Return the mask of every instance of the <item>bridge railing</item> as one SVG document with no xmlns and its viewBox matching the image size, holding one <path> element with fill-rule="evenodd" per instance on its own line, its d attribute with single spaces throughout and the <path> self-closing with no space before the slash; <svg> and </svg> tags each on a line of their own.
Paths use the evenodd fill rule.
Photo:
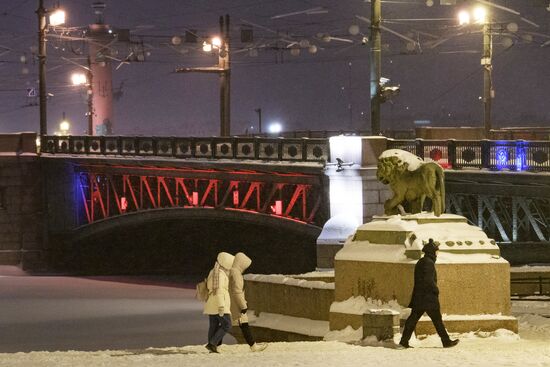
<svg viewBox="0 0 550 367">
<path fill-rule="evenodd" d="M 550 171 L 550 141 L 526 141 L 522 140 L 508 141 L 481 140 L 477 141 L 471 140 L 426 140 L 422 139 L 410 140 L 402 140 L 388 139 L 387 149 L 402 149 L 410 152 L 420 157 L 426 161 L 434 161 L 446 168 L 451 169 L 474 168 L 484 168 L 492 170 L 531 171 Z"/>
<path fill-rule="evenodd" d="M 43 153 L 59 154 L 125 156 L 222 159 L 244 159 L 282 161 L 325 162 L 330 160 L 329 140 L 324 138 L 273 138 L 251 137 L 164 137 L 100 136 L 45 136 L 41 144 Z M 550 141 L 498 140 L 426 140 L 422 139 L 410 140 L 388 139 L 387 148 L 392 149 L 396 148 L 406 150 L 428 161 L 436 161 L 445 168 L 451 169 L 474 168 L 494 170 L 527 171 L 550 171 Z"/>
<path fill-rule="evenodd" d="M 284 161 L 321 162 L 329 161 L 329 144 L 327 139 L 291 138 L 221 137 L 162 137 L 120 136 L 74 136 L 46 136 L 41 140 L 41 153 L 60 154 L 122 156 L 133 156 L 179 158 L 241 159 Z"/>
</svg>

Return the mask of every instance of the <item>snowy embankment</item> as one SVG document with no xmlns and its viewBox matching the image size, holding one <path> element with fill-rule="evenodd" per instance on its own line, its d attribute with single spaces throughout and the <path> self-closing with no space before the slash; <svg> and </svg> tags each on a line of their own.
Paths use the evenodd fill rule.
<svg viewBox="0 0 550 367">
<path fill-rule="evenodd" d="M 203 367 L 236 366 L 244 367 L 269 366 L 337 366 L 341 367 L 365 365 L 406 367 L 407 366 L 439 367 L 448 366 L 550 366 L 550 319 L 531 312 L 548 309 L 550 300 L 540 301 L 521 301 L 513 302 L 513 309 L 520 322 L 520 336 L 501 329 L 493 333 L 480 332 L 457 335 L 462 340 L 457 347 L 450 349 L 442 349 L 438 336 L 434 335 L 422 340 L 414 339 L 410 343 L 416 348 L 405 350 L 394 350 L 389 342 L 384 344 L 371 340 L 365 340 L 362 345 L 350 344 L 339 341 L 280 343 L 270 343 L 268 349 L 260 353 L 252 353 L 246 345 L 220 346 L 221 354 L 209 354 L 203 346 L 192 346 L 155 349 L 87 352 L 41 352 L 6 354 L 0 354 L 0 366 L 18 367 L 37 366 L 53 367 L 108 366 L 118 367 L 135 366 L 199 366 Z M 362 331 L 349 328 L 345 331 L 330 333 L 327 339 L 346 340 L 356 340 Z"/>
</svg>

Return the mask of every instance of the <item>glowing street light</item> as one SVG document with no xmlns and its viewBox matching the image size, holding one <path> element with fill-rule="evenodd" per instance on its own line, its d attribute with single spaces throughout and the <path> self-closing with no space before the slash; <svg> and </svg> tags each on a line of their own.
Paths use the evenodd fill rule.
<svg viewBox="0 0 550 367">
<path fill-rule="evenodd" d="M 479 6 L 474 9 L 473 14 L 475 23 L 480 24 L 485 24 L 487 21 L 487 10 L 483 7 Z"/>
<path fill-rule="evenodd" d="M 471 19 L 473 18 L 475 24 L 485 24 L 487 21 L 487 9 L 481 6 L 477 6 L 479 7 L 475 7 L 471 13 L 467 10 L 462 10 L 458 13 L 457 17 L 458 19 L 459 25 L 466 25 L 471 23 Z"/>
<path fill-rule="evenodd" d="M 277 122 L 272 122 L 268 127 L 268 129 L 269 133 L 276 134 L 280 133 L 282 131 L 282 127 L 281 123 Z"/>
<path fill-rule="evenodd" d="M 85 74 L 83 73 L 73 73 L 71 77 L 71 81 L 73 85 L 77 86 L 82 85 L 86 85 L 87 83 L 87 78 Z"/>
<path fill-rule="evenodd" d="M 458 14 L 458 21 L 460 26 L 465 25 L 470 23 L 470 16 L 469 12 L 465 10 L 461 10 Z"/>
<path fill-rule="evenodd" d="M 62 135 L 67 135 L 68 132 L 70 128 L 70 123 L 66 120 L 64 120 L 60 122 L 59 128 Z"/>
<path fill-rule="evenodd" d="M 204 52 L 211 52 L 212 50 L 212 44 L 205 41 L 204 40 L 202 48 Z"/>
<path fill-rule="evenodd" d="M 64 10 L 60 9 L 57 9 L 51 13 L 49 17 L 51 27 L 52 26 L 57 26 L 61 25 L 65 23 L 66 14 Z"/>
<path fill-rule="evenodd" d="M 55 132 L 55 135 L 61 135 L 63 136 L 68 135 L 69 130 L 70 128 L 70 124 L 66 118 L 65 116 L 65 112 L 63 112 L 62 119 L 60 123 L 59 124 L 59 132 Z"/>
<path fill-rule="evenodd" d="M 204 41 L 203 44 L 202 48 L 204 52 L 212 52 L 213 48 L 220 49 L 221 51 L 222 45 L 223 43 L 221 38 L 217 36 L 210 38 L 210 41 Z"/>
<path fill-rule="evenodd" d="M 220 48 L 222 45 L 222 41 L 220 37 L 216 36 L 212 38 L 211 41 L 212 46 L 217 47 L 215 48 Z"/>
</svg>

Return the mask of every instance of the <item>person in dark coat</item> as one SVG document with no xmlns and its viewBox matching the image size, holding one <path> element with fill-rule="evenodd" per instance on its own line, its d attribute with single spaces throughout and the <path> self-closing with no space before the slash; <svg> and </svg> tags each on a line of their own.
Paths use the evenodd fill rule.
<svg viewBox="0 0 550 367">
<path fill-rule="evenodd" d="M 412 310 L 410 315 L 406 321 L 401 340 L 399 344 L 405 348 L 409 348 L 409 341 L 418 321 L 424 313 L 427 313 L 432 321 L 445 349 L 454 346 L 459 343 L 459 339 L 451 340 L 443 324 L 439 301 L 439 290 L 437 284 L 437 275 L 435 265 L 437 256 L 438 246 L 434 243 L 433 239 L 429 239 L 429 242 L 423 248 L 424 256 L 417 262 L 414 272 L 414 285 L 411 302 L 409 306 Z"/>
</svg>

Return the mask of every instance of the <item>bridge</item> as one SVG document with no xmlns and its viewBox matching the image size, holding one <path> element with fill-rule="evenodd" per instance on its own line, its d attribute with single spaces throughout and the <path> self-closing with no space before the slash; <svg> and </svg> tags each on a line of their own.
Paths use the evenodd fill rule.
<svg viewBox="0 0 550 367">
<path fill-rule="evenodd" d="M 20 165 L 24 156 L 29 161 L 25 169 L 35 177 L 32 196 L 46 206 L 35 211 L 34 219 L 45 222 L 43 227 L 37 225 L 31 246 L 22 239 L 3 248 L 8 262 L 24 257 L 48 263 L 54 262 L 62 268 L 71 263 L 81 264 L 83 254 L 94 255 L 100 251 L 96 244 L 113 240 L 122 244 L 119 251 L 139 252 L 137 244 L 147 241 L 144 230 L 155 223 L 187 226 L 158 236 L 189 234 L 196 242 L 202 239 L 190 233 L 202 232 L 210 234 L 216 230 L 233 231 L 231 235 L 220 236 L 219 241 L 229 241 L 230 236 L 241 236 L 245 242 L 272 242 L 281 236 L 294 239 L 280 244 L 292 257 L 290 271 L 300 270 L 306 257 L 315 258 L 315 241 L 329 218 L 343 213 L 361 223 L 383 212 L 383 203 L 390 193 L 375 177 L 377 155 L 383 150 L 393 148 L 408 150 L 428 161 L 436 161 L 446 169 L 447 211 L 466 216 L 472 223 L 481 227 L 503 247 L 507 245 L 550 244 L 550 142 L 518 141 L 398 140 L 381 137 L 285 138 L 234 137 L 230 138 L 180 137 L 80 136 L 46 136 L 42 138 L 40 154 L 32 156 L 32 148 L 16 148 L 19 152 L 29 150 L 27 154 L 15 154 Z M 262 265 L 275 267 L 283 258 L 270 254 Z M 0 187 L 0 199 L 8 202 L 9 193 Z M 356 164 L 338 166 L 335 158 Z M 60 255 L 76 248 L 71 258 Z M 27 215 L 20 220 L 21 231 Z M 126 228 L 125 234 L 119 233 L 120 228 Z M 304 266 L 315 266 L 314 260 Z"/>
</svg>

